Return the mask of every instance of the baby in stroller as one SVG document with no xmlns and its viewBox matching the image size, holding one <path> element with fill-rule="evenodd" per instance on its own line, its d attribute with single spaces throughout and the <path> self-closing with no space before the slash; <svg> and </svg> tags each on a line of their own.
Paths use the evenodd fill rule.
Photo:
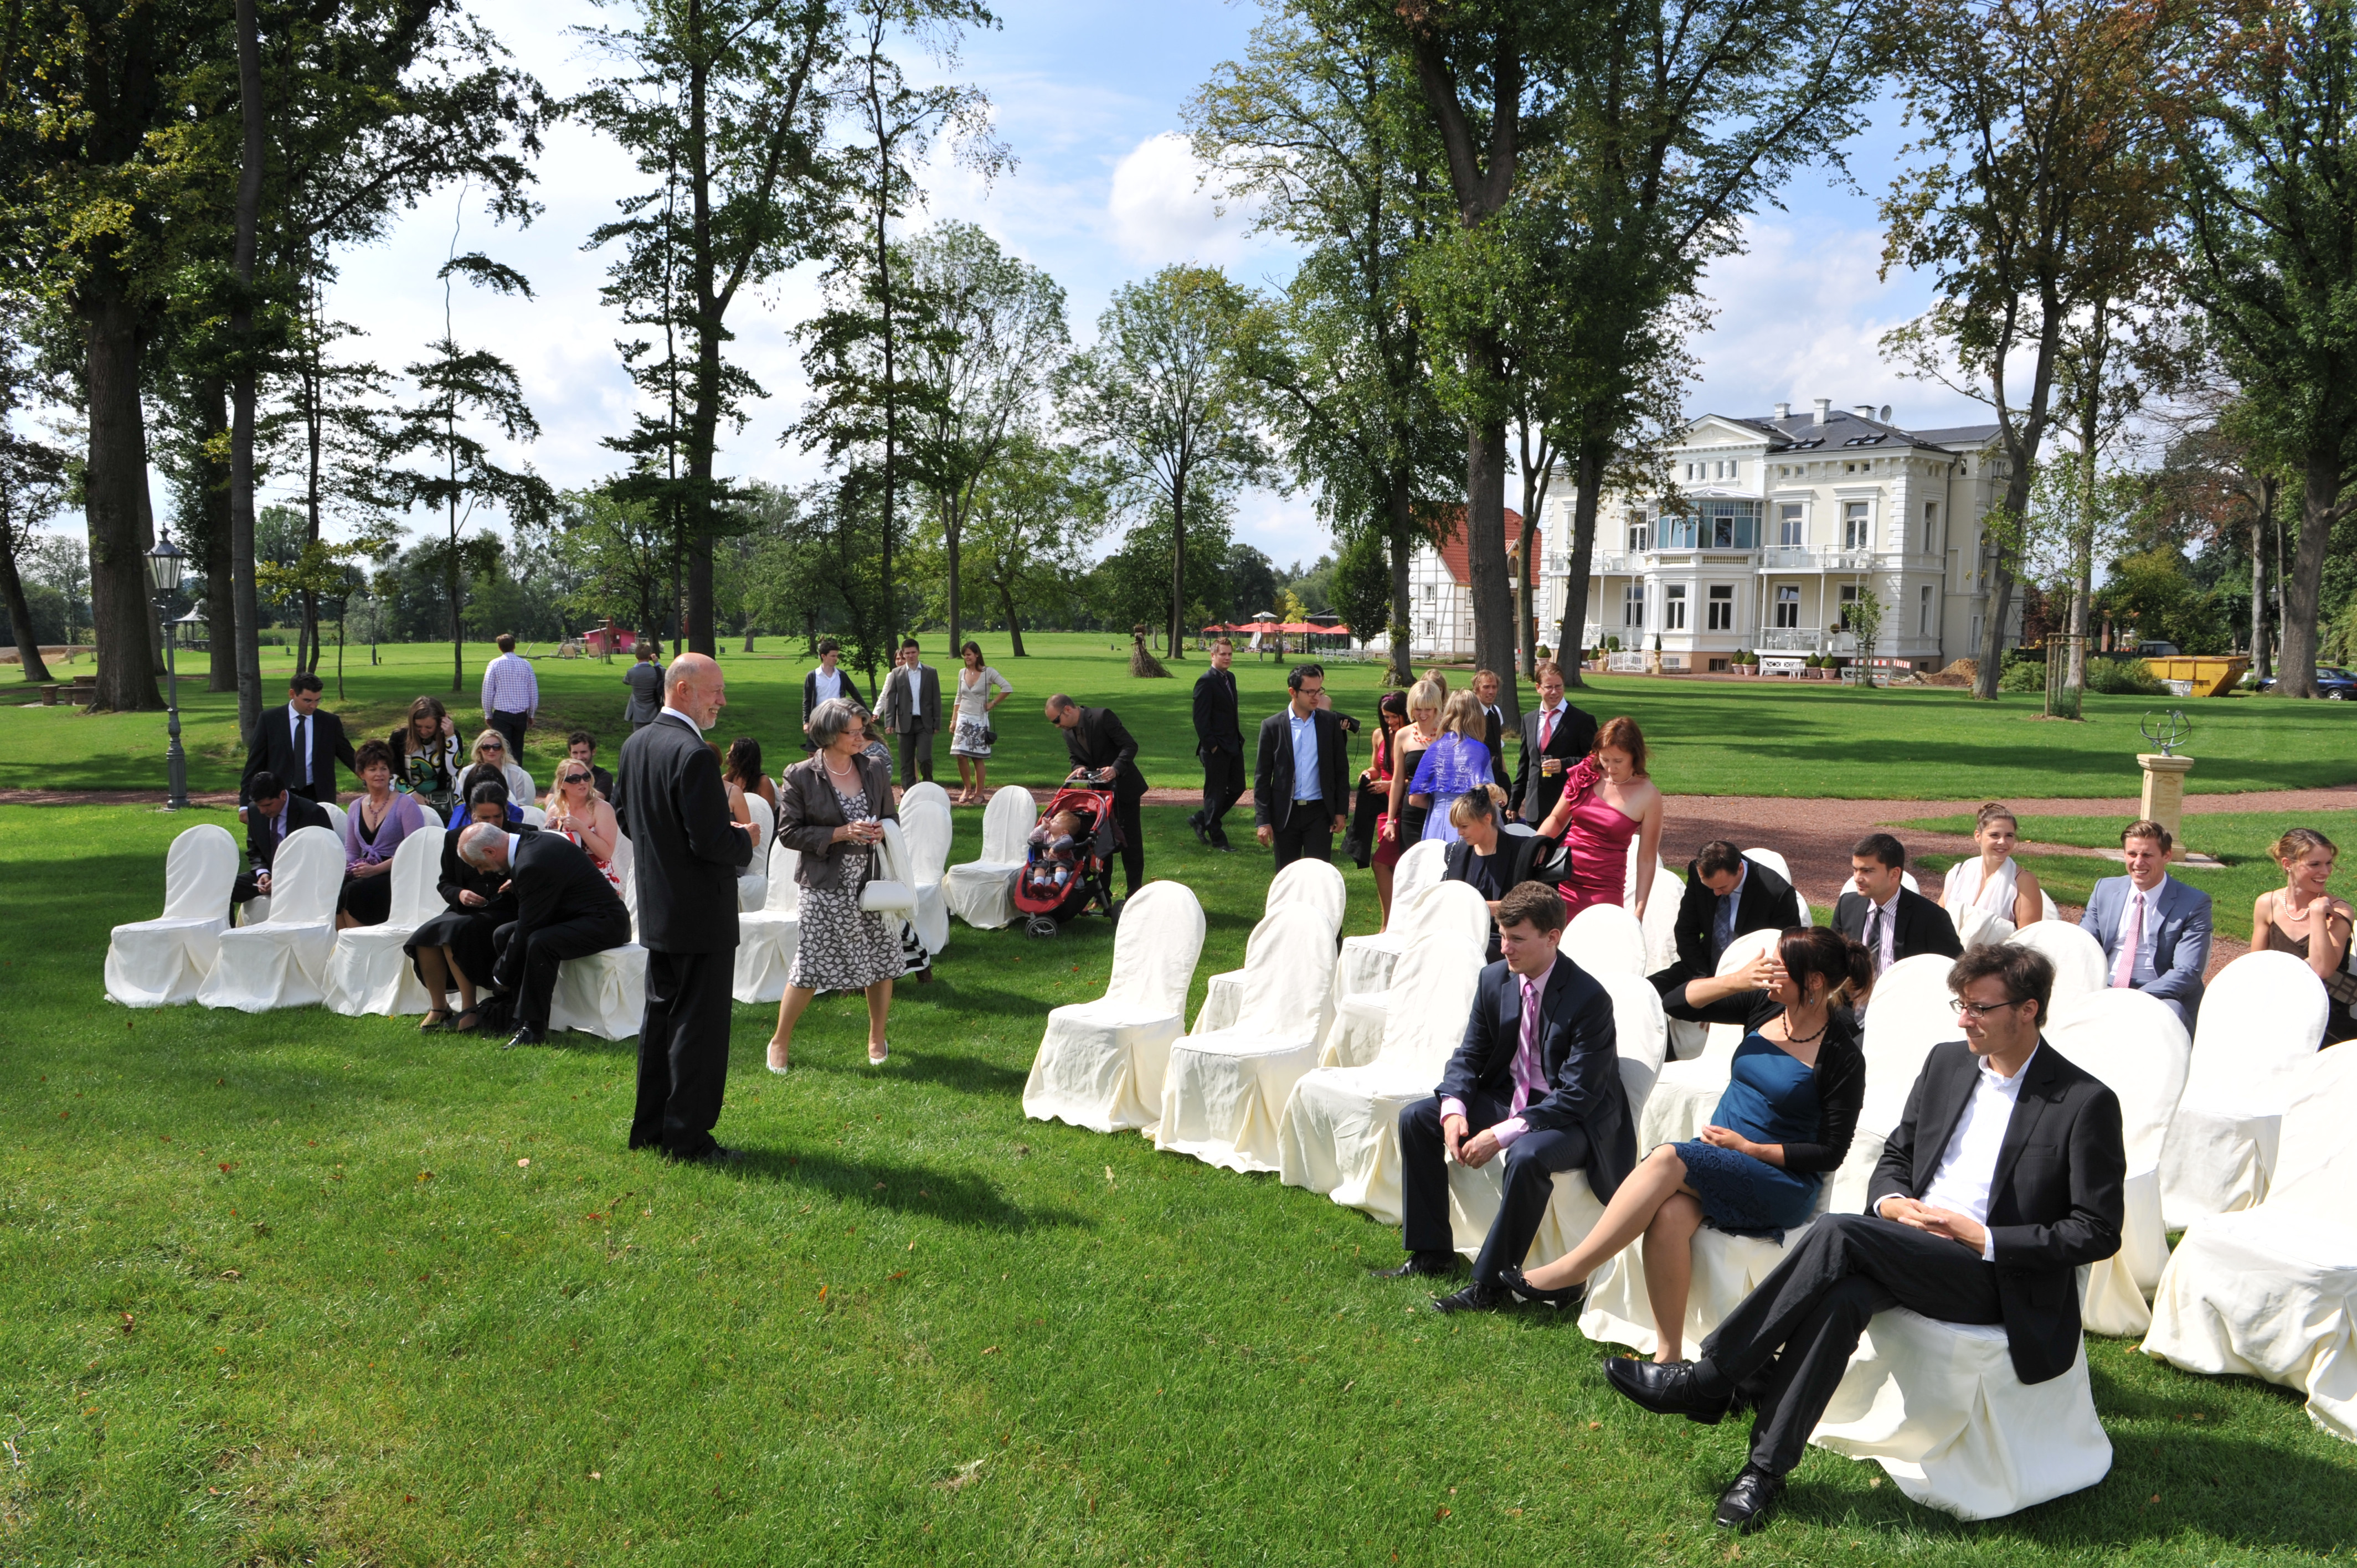
<svg viewBox="0 0 2357 1568">
<path fill-rule="evenodd" d="M 1082 836 L 1088 825 L 1080 811 L 1069 808 L 1054 812 L 1038 825 L 1030 834 L 1026 877 L 1035 892 L 1042 896 L 1059 894 L 1067 887 L 1080 865 Z"/>
</svg>

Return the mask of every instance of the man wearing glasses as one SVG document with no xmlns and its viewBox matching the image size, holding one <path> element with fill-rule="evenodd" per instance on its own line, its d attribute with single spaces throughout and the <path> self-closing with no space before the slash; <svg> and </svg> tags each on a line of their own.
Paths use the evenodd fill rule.
<svg viewBox="0 0 2357 1568">
<path fill-rule="evenodd" d="M 1949 971 L 1963 1038 L 1930 1052 L 1869 1185 L 1868 1214 L 1822 1216 L 1768 1277 L 1705 1339 L 1696 1360 L 1662 1364 L 1607 1360 L 1607 1381 L 1644 1408 L 1716 1424 L 1741 1389 L 1756 1405 L 1749 1462 L 1717 1504 L 1718 1524 L 1748 1532 L 1765 1520 L 1840 1382 L 1868 1319 L 1895 1305 L 1948 1323 L 2004 1324 L 2013 1367 L 2026 1385 L 2064 1374 L 2080 1354 L 2081 1323 L 2074 1270 L 2118 1251 L 2126 1160 L 2118 1101 L 2109 1089 L 2041 1041 L 2054 977 L 2050 961 L 2034 950 L 2007 944 L 1973 947 Z"/>
</svg>

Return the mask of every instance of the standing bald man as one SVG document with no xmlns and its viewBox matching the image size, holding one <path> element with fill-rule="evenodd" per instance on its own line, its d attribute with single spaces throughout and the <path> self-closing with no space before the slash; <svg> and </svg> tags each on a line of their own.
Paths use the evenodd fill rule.
<svg viewBox="0 0 2357 1568">
<path fill-rule="evenodd" d="M 649 953 L 636 1106 L 629 1139 L 631 1149 L 659 1146 L 674 1160 L 716 1164 L 737 1157 L 714 1140 L 726 1077 L 734 952 L 738 941 L 737 877 L 753 856 L 749 833 L 731 817 L 717 760 L 704 737 L 725 703 L 723 673 L 715 660 L 702 654 L 683 654 L 666 671 L 665 703 L 657 718 L 628 737 L 619 753 L 613 808 L 632 845 L 640 939 Z"/>
</svg>

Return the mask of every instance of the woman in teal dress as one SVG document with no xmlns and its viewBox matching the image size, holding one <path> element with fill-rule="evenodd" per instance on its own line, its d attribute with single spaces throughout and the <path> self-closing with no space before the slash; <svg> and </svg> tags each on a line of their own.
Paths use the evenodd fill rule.
<svg viewBox="0 0 2357 1568">
<path fill-rule="evenodd" d="M 1733 975 L 1689 983 L 1688 998 L 1706 1021 L 1739 1024 L 1746 1031 L 1731 1062 L 1730 1082 L 1701 1138 L 1655 1147 L 1620 1187 L 1587 1238 L 1562 1257 L 1531 1271 L 1506 1270 L 1505 1284 L 1528 1298 L 1573 1306 L 1584 1296 L 1587 1277 L 1641 1235 L 1648 1298 L 1658 1334 L 1657 1361 L 1679 1360 L 1692 1275 L 1692 1237 L 1701 1226 L 1777 1240 L 1812 1218 L 1824 1182 L 1842 1163 L 1854 1135 L 1865 1088 L 1865 1065 L 1853 1006 L 1871 987 L 1871 963 L 1864 947 L 1823 927 L 1785 929 L 1772 953 Z"/>
</svg>

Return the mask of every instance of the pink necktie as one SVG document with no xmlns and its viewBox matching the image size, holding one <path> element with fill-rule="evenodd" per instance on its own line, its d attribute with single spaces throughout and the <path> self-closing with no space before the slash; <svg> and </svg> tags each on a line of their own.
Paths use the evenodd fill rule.
<svg viewBox="0 0 2357 1568">
<path fill-rule="evenodd" d="M 1539 739 L 1540 748 L 1544 750 L 1551 739 L 1552 731 L 1559 710 L 1550 710 L 1543 713 L 1542 728 Z"/>
<path fill-rule="evenodd" d="M 2144 927 L 2145 894 L 2139 889 L 2132 893 L 2132 904 L 2129 925 L 2122 942 L 2112 983 L 2115 988 L 2131 987 Z"/>
<path fill-rule="evenodd" d="M 1523 1006 L 1519 1044 L 1514 1074 L 1516 1082 L 1512 1105 L 1512 1114 L 1520 1115 L 1529 1102 L 1532 1083 L 1537 1077 L 1534 1061 L 1536 1031 L 1539 1020 L 1537 997 L 1532 982 L 1526 977 L 1520 981 Z"/>
</svg>

